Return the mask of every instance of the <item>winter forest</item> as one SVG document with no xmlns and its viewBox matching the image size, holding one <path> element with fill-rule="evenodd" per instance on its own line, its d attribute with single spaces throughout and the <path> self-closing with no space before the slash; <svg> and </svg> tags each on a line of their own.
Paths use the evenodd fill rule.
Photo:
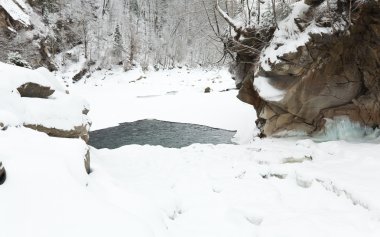
<svg viewBox="0 0 380 237">
<path fill-rule="evenodd" d="M 379 237 L 380 231 L 380 0 L 0 0 L 0 237 L 126 237 L 341 237 Z"/>
</svg>

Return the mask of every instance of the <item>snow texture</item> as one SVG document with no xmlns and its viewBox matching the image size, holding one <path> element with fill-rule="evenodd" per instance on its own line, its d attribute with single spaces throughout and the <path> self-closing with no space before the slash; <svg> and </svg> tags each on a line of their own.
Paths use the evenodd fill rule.
<svg viewBox="0 0 380 237">
<path fill-rule="evenodd" d="M 281 56 L 287 53 L 296 52 L 298 47 L 303 46 L 310 40 L 310 33 L 316 34 L 327 33 L 332 33 L 331 28 L 325 28 L 316 26 L 314 21 L 301 32 L 295 23 L 294 19 L 299 18 L 304 18 L 304 14 L 309 10 L 310 6 L 306 4 L 302 1 L 299 2 L 294 3 L 292 7 L 293 7 L 291 14 L 286 18 L 278 23 L 278 29 L 274 33 L 274 35 L 269 46 L 262 51 L 260 58 L 260 66 L 266 71 L 271 71 L 271 65 L 277 62 Z"/>
<path fill-rule="evenodd" d="M 16 126 L 26 124 L 38 124 L 48 128 L 54 128 L 66 130 L 74 129 L 75 126 L 86 126 L 89 122 L 88 117 L 81 112 L 89 108 L 88 104 L 81 97 L 66 94 L 64 87 L 47 69 L 43 68 L 32 70 L 2 63 L 0 63 L 0 121 L 5 127 L 12 126 Z M 47 99 L 21 97 L 17 90 L 18 87 L 28 82 L 32 82 L 44 86 L 49 87 L 56 92 Z"/>
</svg>

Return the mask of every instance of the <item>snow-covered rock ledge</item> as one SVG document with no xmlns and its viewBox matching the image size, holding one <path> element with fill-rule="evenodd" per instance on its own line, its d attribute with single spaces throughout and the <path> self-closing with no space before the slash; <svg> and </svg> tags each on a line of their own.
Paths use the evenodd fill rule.
<svg viewBox="0 0 380 237">
<path fill-rule="evenodd" d="M 89 106 L 84 100 L 75 96 L 69 94 L 64 88 L 47 69 L 41 68 L 35 70 L 31 70 L 2 63 L 0 63 L 0 129 L 5 129 L 12 126 L 25 126 L 45 133 L 50 136 L 72 138 L 81 138 L 86 141 L 88 140 L 88 131 L 90 127 L 90 122 L 87 116 Z"/>
<path fill-rule="evenodd" d="M 248 37 L 237 39 L 239 43 L 233 42 L 234 50 L 242 63 L 238 61 L 237 80 L 242 86 L 239 95 L 241 100 L 254 106 L 257 113 L 257 126 L 261 131 L 262 136 L 277 136 L 306 134 L 311 135 L 323 134 L 328 130 L 327 121 L 339 119 L 345 117 L 355 124 L 359 124 L 364 128 L 376 128 L 380 127 L 379 86 L 379 79 L 380 65 L 379 61 L 380 49 L 379 43 L 380 37 L 380 2 L 373 0 L 360 1 L 356 0 L 351 1 L 323 0 L 319 1 L 305 0 L 289 5 L 290 11 L 270 27 L 255 24 L 250 32 L 252 40 Z"/>
<path fill-rule="evenodd" d="M 87 116 L 89 107 L 84 100 L 75 96 L 69 94 L 55 77 L 44 68 L 33 70 L 6 64 L 0 62 L 0 135 L 3 137 L 8 137 L 8 131 L 19 128 L 26 132 L 23 127 L 30 128 L 54 137 L 71 138 L 81 138 L 86 142 L 78 141 L 81 145 L 83 153 L 80 155 L 84 161 L 84 166 L 87 172 L 90 173 L 90 160 L 87 147 L 85 143 L 88 141 L 88 133 L 90 126 L 90 122 Z M 0 157 L 0 183 L 5 182 L 5 170 L 1 162 L 5 162 L 4 165 L 8 172 L 8 165 L 2 153 L 7 152 L 9 147 L 15 140 L 9 139 L 2 150 Z M 23 136 L 20 135 L 19 140 L 24 141 Z M 24 140 L 27 144 L 30 141 Z"/>
</svg>

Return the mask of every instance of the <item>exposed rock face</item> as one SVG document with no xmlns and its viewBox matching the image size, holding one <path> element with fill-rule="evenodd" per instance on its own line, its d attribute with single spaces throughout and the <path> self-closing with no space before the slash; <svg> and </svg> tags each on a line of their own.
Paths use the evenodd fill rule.
<svg viewBox="0 0 380 237">
<path fill-rule="evenodd" d="M 14 2 L 13 0 L 8 0 L 10 1 L 3 1 L 0 5 L 0 28 L 5 27 L 15 30 L 17 30 L 23 28 L 29 28 L 30 26 L 30 22 L 29 17 L 23 8 L 19 5 L 18 6 L 18 2 Z"/>
<path fill-rule="evenodd" d="M 375 0 L 364 2 L 356 3 L 355 8 L 351 13 L 350 18 L 352 25 L 343 31 L 336 30 L 331 33 L 309 34 L 310 38 L 306 44 L 298 47 L 296 51 L 284 54 L 275 62 L 269 62 L 270 69 L 262 67 L 258 64 L 253 65 L 244 75 L 239 97 L 243 101 L 253 105 L 258 113 L 258 125 L 264 135 L 274 135 L 290 131 L 301 131 L 310 134 L 316 133 L 324 128 L 326 118 L 332 118 L 340 116 L 347 116 L 351 121 L 358 122 L 365 126 L 375 127 L 380 125 L 380 3 Z M 279 91 L 283 91 L 283 96 L 280 100 L 272 101 L 261 96 L 254 84 L 259 77 L 265 77 L 269 85 Z M 296 19 L 304 25 L 312 24 L 314 20 L 319 24 L 316 14 L 319 1 L 307 1 L 311 6 L 303 19 Z M 343 6 L 343 9 L 348 9 L 348 6 Z M 332 27 L 329 23 L 325 27 Z"/>
<path fill-rule="evenodd" d="M 91 173 L 90 158 L 90 152 L 89 147 L 88 149 L 85 156 L 84 163 L 87 174 L 90 174 Z"/>
<path fill-rule="evenodd" d="M 74 127 L 74 129 L 70 130 L 66 130 L 54 128 L 44 127 L 46 126 L 35 124 L 24 124 L 24 126 L 38 131 L 43 132 L 50 136 L 56 137 L 69 138 L 80 138 L 84 140 L 87 143 L 89 139 L 88 126 L 86 125 Z"/>
<path fill-rule="evenodd" d="M 1 185 L 5 182 L 6 178 L 6 172 L 4 166 L 3 167 L 2 162 L 0 162 L 0 185 Z"/>
<path fill-rule="evenodd" d="M 57 70 L 57 66 L 54 61 L 54 55 L 66 49 L 71 48 L 81 43 L 81 35 L 73 28 L 77 27 L 77 23 L 72 21 L 72 19 L 67 20 L 63 19 L 57 19 L 54 14 L 59 10 L 55 7 L 58 1 L 22 0 L 8 0 L 4 1 L 0 1 L 0 61 L 12 63 L 16 65 L 21 66 L 20 64 L 13 63 L 11 59 L 13 53 L 17 52 L 24 61 L 32 68 L 37 68 L 43 66 L 47 68 L 51 71 Z M 47 6 L 50 9 L 46 10 Z"/>
<path fill-rule="evenodd" d="M 21 97 L 42 98 L 46 98 L 53 94 L 55 92 L 49 87 L 43 86 L 35 83 L 29 82 L 30 83 L 26 83 L 17 88 L 18 92 L 20 93 Z"/>
</svg>

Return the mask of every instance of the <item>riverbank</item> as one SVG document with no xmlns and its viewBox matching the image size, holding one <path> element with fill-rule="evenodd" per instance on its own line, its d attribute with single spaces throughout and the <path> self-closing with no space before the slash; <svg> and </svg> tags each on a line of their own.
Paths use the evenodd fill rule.
<svg viewBox="0 0 380 237">
<path fill-rule="evenodd" d="M 90 176 L 89 189 L 107 201 L 138 217 L 150 226 L 156 236 L 226 236 L 262 236 L 267 237 L 290 236 L 377 236 L 380 232 L 380 191 L 378 187 L 380 163 L 377 154 L 380 147 L 376 144 L 358 144 L 339 141 L 316 143 L 309 139 L 259 139 L 253 137 L 255 115 L 253 109 L 236 99 L 237 90 L 226 90 L 235 86 L 226 72 L 211 71 L 207 72 L 176 69 L 176 70 L 149 73 L 137 80 L 131 77 L 114 74 L 102 80 L 97 79 L 74 86 L 76 91 L 86 96 L 92 102 L 94 129 L 101 128 L 110 122 L 129 121 L 150 118 L 206 125 L 226 129 L 239 130 L 235 138 L 241 145 L 204 145 L 196 144 L 179 149 L 150 146 L 131 145 L 112 150 L 91 150 L 94 171 Z M 211 93 L 204 93 L 204 88 L 211 85 Z M 112 114 L 111 119 L 107 119 L 106 114 Z"/>
<path fill-rule="evenodd" d="M 68 87 L 70 93 L 85 97 L 91 106 L 89 115 L 93 122 L 93 130 L 116 125 L 121 122 L 155 118 L 169 121 L 198 124 L 238 131 L 234 139 L 240 145 L 224 144 L 194 144 L 180 149 L 146 145 L 130 145 L 111 150 L 90 148 L 91 160 L 91 173 L 87 175 L 84 163 L 88 147 L 82 139 L 57 138 L 20 126 L 12 126 L 0 131 L 0 158 L 8 176 L 4 184 L 0 185 L 0 235 L 10 237 L 28 236 L 35 237 L 99 236 L 174 237 L 200 236 L 215 237 L 255 236 L 266 237 L 286 237 L 355 236 L 376 237 L 380 235 L 380 172 L 379 145 L 375 139 L 372 143 L 335 141 L 317 143 L 309 139 L 261 139 L 253 137 L 255 112 L 252 108 L 236 99 L 237 90 L 229 90 L 234 84 L 226 72 L 178 69 L 141 74 L 138 70 L 124 73 L 118 70 L 102 72 Z M 210 87 L 210 93 L 205 93 L 206 87 Z"/>
</svg>

